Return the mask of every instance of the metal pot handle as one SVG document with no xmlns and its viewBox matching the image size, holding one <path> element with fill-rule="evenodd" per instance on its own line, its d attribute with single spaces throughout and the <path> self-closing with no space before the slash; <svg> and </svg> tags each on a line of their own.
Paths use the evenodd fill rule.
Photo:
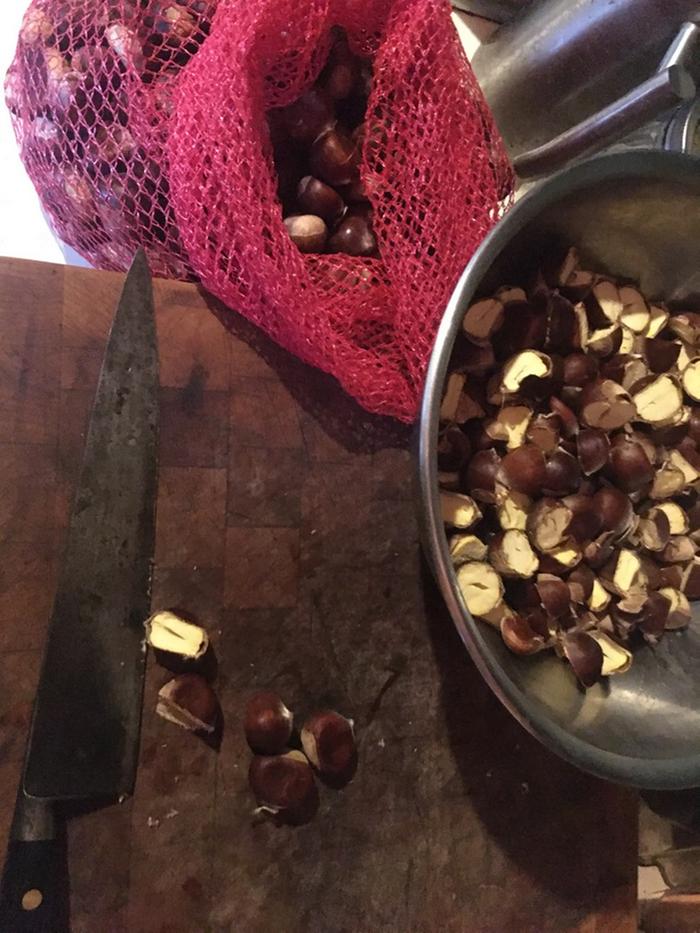
<svg viewBox="0 0 700 933">
<path fill-rule="evenodd" d="M 696 84 L 687 66 L 699 44 L 700 27 L 692 22 L 685 22 L 653 76 L 633 90 L 595 114 L 540 146 L 522 154 L 514 159 L 513 166 L 519 177 L 530 177 L 549 173 L 571 160 L 619 139 L 682 101 L 694 98 L 696 91 Z"/>
</svg>

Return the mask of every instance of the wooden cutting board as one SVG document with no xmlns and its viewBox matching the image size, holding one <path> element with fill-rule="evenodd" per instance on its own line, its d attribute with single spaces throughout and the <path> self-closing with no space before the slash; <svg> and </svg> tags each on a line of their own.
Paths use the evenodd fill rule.
<svg viewBox="0 0 700 933">
<path fill-rule="evenodd" d="M 218 659 L 217 687 L 226 720 L 220 752 L 154 715 L 155 695 L 168 674 L 150 663 L 145 698 L 140 766 L 136 796 L 123 804 L 75 816 L 70 825 L 73 929 L 78 933 L 161 933 L 449 931 L 625 933 L 636 930 L 636 794 L 587 777 L 550 755 L 521 729 L 494 699 L 468 658 L 422 564 L 415 521 L 407 430 L 362 412 L 329 379 L 294 360 L 233 314 L 230 336 L 212 311 L 222 312 L 194 286 L 158 280 L 156 286 L 162 389 L 161 463 L 154 606 L 180 606 L 198 615 L 211 632 Z M 62 544 L 103 347 L 123 278 L 119 275 L 0 259 L 0 845 L 4 848 Z M 344 791 L 322 790 L 320 810 L 312 823 L 296 829 L 253 824 L 246 775 L 250 757 L 240 730 L 245 697 L 258 688 L 275 688 L 300 716 L 318 706 L 334 707 L 356 721 L 360 753 L 357 777 Z"/>
</svg>

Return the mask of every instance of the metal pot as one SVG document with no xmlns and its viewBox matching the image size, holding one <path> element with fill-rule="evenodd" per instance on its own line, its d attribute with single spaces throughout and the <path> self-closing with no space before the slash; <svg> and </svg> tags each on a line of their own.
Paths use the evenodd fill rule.
<svg viewBox="0 0 700 933">
<path fill-rule="evenodd" d="M 573 166 L 531 190 L 490 233 L 467 266 L 451 298 L 438 333 L 427 376 L 418 435 L 418 460 L 425 547 L 438 582 L 458 631 L 482 675 L 513 715 L 550 749 L 584 769 L 608 779 L 647 788 L 672 789 L 700 786 L 700 605 L 695 604 L 695 622 L 685 632 L 669 633 L 655 650 L 644 645 L 636 651 L 631 670 L 583 692 L 566 665 L 550 653 L 522 659 L 509 652 L 495 629 L 470 617 L 459 592 L 440 515 L 436 449 L 440 401 L 456 333 L 469 303 L 503 284 L 523 285 L 527 276 L 554 249 L 576 244 L 587 267 L 637 279 L 646 295 L 680 302 L 683 307 L 700 309 L 700 160 L 674 153 L 633 151 L 605 156 Z"/>
</svg>

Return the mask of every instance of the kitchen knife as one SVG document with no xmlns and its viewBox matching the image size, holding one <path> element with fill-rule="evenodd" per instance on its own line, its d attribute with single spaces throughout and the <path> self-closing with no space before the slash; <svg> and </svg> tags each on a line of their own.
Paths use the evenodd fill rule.
<svg viewBox="0 0 700 933">
<path fill-rule="evenodd" d="M 137 764 L 145 662 L 142 625 L 149 612 L 151 568 L 154 548 L 157 472 L 158 360 L 151 280 L 145 253 L 140 249 L 127 276 L 106 349 L 88 433 L 81 474 L 71 516 L 65 553 L 52 613 L 26 753 L 23 780 L 20 787 L 0 891 L 0 932 L 8 933 L 63 933 L 67 928 L 67 884 L 61 802 L 81 800 L 110 801 L 132 792 Z"/>
</svg>

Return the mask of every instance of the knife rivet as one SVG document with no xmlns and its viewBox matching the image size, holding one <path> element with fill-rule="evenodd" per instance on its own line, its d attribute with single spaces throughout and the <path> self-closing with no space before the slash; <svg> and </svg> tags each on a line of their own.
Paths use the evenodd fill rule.
<svg viewBox="0 0 700 933">
<path fill-rule="evenodd" d="M 28 911 L 32 911 L 38 908 L 43 902 L 43 893 L 37 889 L 30 889 L 24 893 L 21 903 L 23 910 Z"/>
</svg>

